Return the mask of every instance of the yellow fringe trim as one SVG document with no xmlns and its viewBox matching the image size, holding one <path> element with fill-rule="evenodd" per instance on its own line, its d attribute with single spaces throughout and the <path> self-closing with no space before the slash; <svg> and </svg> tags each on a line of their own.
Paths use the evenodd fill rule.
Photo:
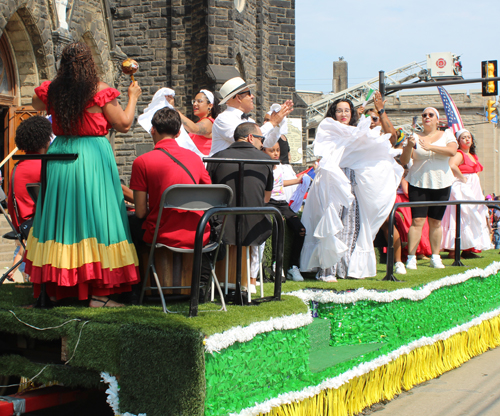
<svg viewBox="0 0 500 416">
<path fill-rule="evenodd" d="M 420 347 L 404 355 L 389 363 L 361 376 L 352 379 L 337 389 L 327 389 L 315 396 L 299 402 L 287 404 L 273 409 L 264 415 L 275 416 L 319 416 L 323 415 L 350 416 L 361 412 L 367 407 L 384 400 L 390 400 L 404 390 L 408 390 L 421 383 L 435 378 L 446 372 L 458 367 L 471 358 L 500 345 L 500 316 L 497 316 L 465 331 L 454 335 L 443 341 L 438 341 L 432 345 Z"/>
<path fill-rule="evenodd" d="M 121 268 L 125 266 L 132 265 L 138 266 L 139 263 L 134 244 L 124 241 L 108 246 L 98 243 L 96 238 L 85 239 L 77 243 L 70 245 L 65 245 L 51 240 L 44 243 L 39 243 L 37 238 L 33 237 L 31 229 L 27 243 L 27 257 L 37 268 L 49 264 L 53 267 L 61 269 L 75 269 L 86 264 L 100 262 L 102 268 L 113 270 Z"/>
</svg>

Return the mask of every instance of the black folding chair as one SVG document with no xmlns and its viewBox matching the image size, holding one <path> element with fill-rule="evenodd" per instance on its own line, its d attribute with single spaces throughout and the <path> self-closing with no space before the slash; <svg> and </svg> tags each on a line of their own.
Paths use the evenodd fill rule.
<svg viewBox="0 0 500 416">
<path fill-rule="evenodd" d="M 231 188 L 226 185 L 197 185 L 180 184 L 171 186 L 164 191 L 161 198 L 158 216 L 150 251 L 146 273 L 144 279 L 139 303 L 142 304 L 145 291 L 150 290 L 157 289 L 159 293 L 164 313 L 173 313 L 166 306 L 163 290 L 168 289 L 190 289 L 192 286 L 172 286 L 162 287 L 159 280 L 155 265 L 155 252 L 156 248 L 165 247 L 172 251 L 180 253 L 193 253 L 194 249 L 185 249 L 165 245 L 157 242 L 157 238 L 162 215 L 164 209 L 176 209 L 190 211 L 206 211 L 214 207 L 223 208 L 228 207 L 231 202 L 233 194 Z M 224 297 L 217 278 L 215 274 L 215 263 L 223 232 L 224 224 L 223 224 L 219 233 L 216 237 L 216 241 L 212 241 L 203 247 L 202 253 L 206 253 L 215 252 L 214 258 L 210 265 L 211 271 L 211 275 L 217 287 L 221 300 L 222 306 L 221 310 L 226 311 Z M 146 286 L 148 276 L 156 282 L 156 286 Z M 207 288 L 208 288 L 211 282 L 207 282 Z"/>
</svg>

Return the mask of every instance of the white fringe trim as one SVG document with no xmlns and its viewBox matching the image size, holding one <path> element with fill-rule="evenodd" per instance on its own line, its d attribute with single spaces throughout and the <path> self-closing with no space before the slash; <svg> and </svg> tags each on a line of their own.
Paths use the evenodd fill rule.
<svg viewBox="0 0 500 416">
<path fill-rule="evenodd" d="M 436 342 L 445 340 L 458 333 L 467 331 L 472 327 L 479 325 L 484 321 L 488 320 L 500 315 L 500 308 L 491 312 L 485 313 L 469 322 L 458 326 L 452 329 L 430 337 L 424 337 L 385 355 L 377 358 L 372 361 L 362 364 L 336 377 L 328 379 L 316 386 L 307 387 L 300 391 L 281 394 L 277 397 L 243 410 L 238 413 L 231 413 L 230 416 L 254 416 L 263 413 L 268 413 L 274 408 L 295 402 L 299 402 L 317 395 L 322 391 L 326 389 L 337 389 L 354 378 L 364 375 L 405 355 L 418 348 L 436 343 Z"/>
<path fill-rule="evenodd" d="M 271 318 L 266 321 L 255 322 L 245 327 L 237 326 L 223 332 L 209 336 L 205 341 L 205 351 L 211 353 L 218 352 L 232 345 L 236 342 L 247 342 L 251 340 L 258 334 L 280 330 L 294 329 L 308 325 L 312 323 L 313 319 L 310 312 L 303 314 L 298 314 L 276 318 Z"/>
<path fill-rule="evenodd" d="M 362 288 L 355 291 L 343 294 L 338 294 L 334 292 L 309 290 L 302 290 L 286 293 L 286 295 L 292 295 L 300 298 L 307 304 L 311 301 L 315 301 L 321 303 L 328 303 L 347 304 L 365 300 L 387 303 L 402 299 L 408 299 L 414 301 L 419 301 L 424 299 L 429 296 L 432 292 L 443 287 L 450 286 L 465 282 L 471 278 L 480 277 L 484 278 L 497 273 L 500 268 L 500 262 L 493 262 L 484 269 L 477 268 L 468 270 L 463 273 L 446 277 L 429 283 L 419 290 L 414 290 L 410 288 L 400 289 L 388 292 L 379 292 Z"/>
<path fill-rule="evenodd" d="M 101 372 L 101 378 L 103 382 L 109 385 L 109 386 L 105 393 L 108 395 L 107 400 L 106 400 L 114 412 L 115 416 L 136 416 L 127 412 L 123 414 L 119 412 L 119 392 L 120 388 L 118 384 L 117 379 L 113 376 L 106 372 Z M 137 416 L 146 416 L 146 413 L 141 413 Z"/>
</svg>

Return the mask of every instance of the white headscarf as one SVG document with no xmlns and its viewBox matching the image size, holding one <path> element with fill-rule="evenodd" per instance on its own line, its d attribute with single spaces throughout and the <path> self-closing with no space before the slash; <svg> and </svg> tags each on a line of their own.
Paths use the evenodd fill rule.
<svg viewBox="0 0 500 416">
<path fill-rule="evenodd" d="M 208 99 L 211 105 L 212 104 L 213 106 L 214 102 L 214 97 L 213 93 L 208 90 L 204 89 L 202 89 L 201 88 L 200 93 L 206 94 L 205 95 Z"/>
<path fill-rule="evenodd" d="M 428 110 L 432 110 L 436 115 L 438 120 L 440 119 L 440 114 L 436 108 L 432 107 L 428 107 L 423 110 L 423 113 Z"/>
<path fill-rule="evenodd" d="M 470 131 L 464 128 L 462 129 L 461 129 L 455 133 L 456 138 L 458 141 L 460 137 L 463 133 L 468 132 L 470 135 Z"/>
</svg>

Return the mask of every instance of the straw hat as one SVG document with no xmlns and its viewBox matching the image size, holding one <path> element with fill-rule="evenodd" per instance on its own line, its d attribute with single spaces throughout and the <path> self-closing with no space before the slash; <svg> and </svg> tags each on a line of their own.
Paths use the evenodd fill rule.
<svg viewBox="0 0 500 416">
<path fill-rule="evenodd" d="M 239 77 L 234 78 L 230 79 L 224 83 L 219 92 L 222 98 L 219 104 L 225 104 L 228 100 L 232 98 L 237 94 L 248 88 L 252 88 L 256 85 L 254 84 L 247 85 L 243 79 Z"/>
</svg>

